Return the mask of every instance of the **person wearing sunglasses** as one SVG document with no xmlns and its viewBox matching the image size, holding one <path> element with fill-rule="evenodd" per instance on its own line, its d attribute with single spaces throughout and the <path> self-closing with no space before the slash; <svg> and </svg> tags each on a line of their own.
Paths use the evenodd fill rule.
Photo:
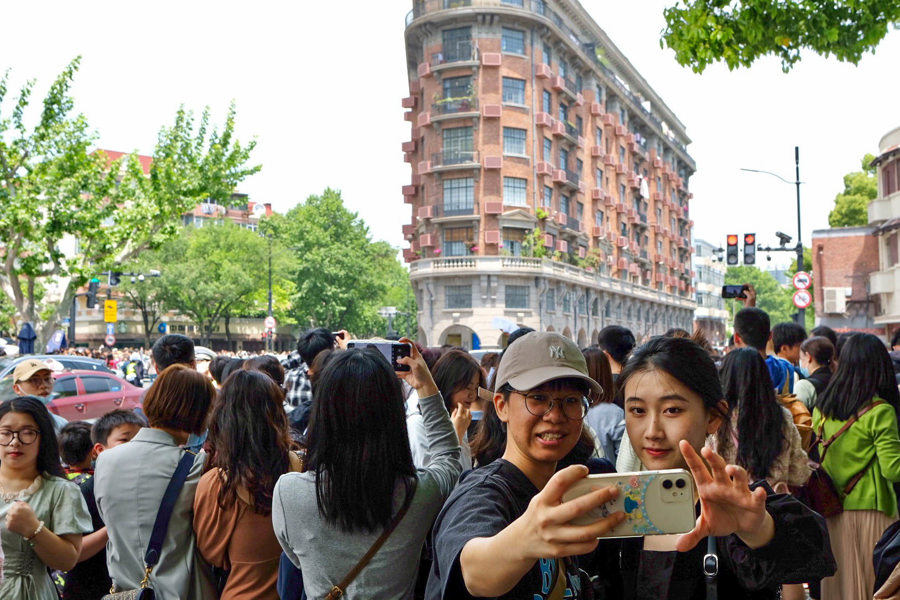
<svg viewBox="0 0 900 600">
<path fill-rule="evenodd" d="M 5 555 L 3 582 L 0 586 L 0 598 L 25 598 L 36 600 L 56 600 L 56 588 L 47 573 L 47 569 L 69 570 L 77 563 L 83 534 L 92 532 L 92 522 L 84 499 L 77 485 L 67 480 L 59 461 L 58 444 L 49 413 L 39 398 L 24 396 L 0 403 L 0 520 L 0 538 Z"/>
</svg>

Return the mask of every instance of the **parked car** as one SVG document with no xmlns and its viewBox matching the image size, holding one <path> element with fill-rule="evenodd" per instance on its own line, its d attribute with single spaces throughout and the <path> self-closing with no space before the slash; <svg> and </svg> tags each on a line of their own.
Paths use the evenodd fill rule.
<svg viewBox="0 0 900 600">
<path fill-rule="evenodd" d="M 48 362 L 50 370 L 73 370 L 73 369 L 113 374 L 112 370 L 107 367 L 105 361 L 76 355 L 49 354 L 33 355 L 21 355 L 0 358 L 0 400 L 4 400 L 15 395 L 12 389 L 13 382 L 12 378 L 15 367 L 25 360 L 33 359 Z"/>
<path fill-rule="evenodd" d="M 142 406 L 141 399 L 144 390 L 113 374 L 99 371 L 75 370 L 54 373 L 53 400 L 47 405 L 50 411 L 70 421 L 93 420 L 117 408 L 132 409 Z"/>
</svg>

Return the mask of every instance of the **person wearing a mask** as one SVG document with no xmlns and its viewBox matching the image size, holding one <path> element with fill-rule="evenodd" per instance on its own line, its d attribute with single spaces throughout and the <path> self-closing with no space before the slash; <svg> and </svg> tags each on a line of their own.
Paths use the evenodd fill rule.
<svg viewBox="0 0 900 600">
<path fill-rule="evenodd" d="M 17 396 L 34 396 L 40 399 L 46 406 L 52 399 L 52 391 L 54 382 L 50 366 L 46 363 L 37 359 L 28 359 L 19 364 L 13 372 L 13 389 Z M 50 412 L 57 435 L 68 422 L 65 418 Z"/>
</svg>

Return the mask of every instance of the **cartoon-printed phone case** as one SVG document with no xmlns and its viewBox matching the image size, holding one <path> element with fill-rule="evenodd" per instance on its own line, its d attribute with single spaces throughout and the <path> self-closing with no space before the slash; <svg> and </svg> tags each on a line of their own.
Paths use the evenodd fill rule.
<svg viewBox="0 0 900 600">
<path fill-rule="evenodd" d="M 574 524 L 587 524 L 606 517 L 617 511 L 624 511 L 628 518 L 602 537 L 631 537 L 651 535 L 682 533 L 689 531 L 694 527 L 696 519 L 692 477 L 689 471 L 680 469 L 591 475 L 573 485 L 563 496 L 563 501 L 568 501 L 598 488 L 615 486 L 620 489 L 616 499 L 598 507 L 574 520 Z"/>
</svg>

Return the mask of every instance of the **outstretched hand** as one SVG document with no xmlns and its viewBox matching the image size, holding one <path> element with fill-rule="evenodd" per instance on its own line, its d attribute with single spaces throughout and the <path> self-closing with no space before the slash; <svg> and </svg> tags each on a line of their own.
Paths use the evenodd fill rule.
<svg viewBox="0 0 900 600">
<path fill-rule="evenodd" d="M 399 341 L 410 345 L 411 349 L 410 356 L 400 358 L 397 362 L 410 367 L 410 371 L 397 371 L 397 376 L 404 380 L 412 387 L 416 390 L 420 398 L 424 398 L 438 393 L 438 389 L 428 368 L 428 367 L 415 344 L 409 338 L 401 338 Z"/>
<path fill-rule="evenodd" d="M 599 488 L 577 498 L 563 502 L 562 497 L 572 485 L 587 475 L 586 466 L 573 465 L 554 474 L 540 493 L 534 496 L 524 514 L 516 521 L 516 525 L 522 527 L 521 548 L 526 549 L 531 558 L 561 557 L 585 554 L 596 548 L 598 537 L 608 532 L 627 518 L 621 510 L 611 514 L 607 517 L 586 525 L 571 524 L 572 520 L 614 499 L 619 492 L 615 486 Z"/>
<path fill-rule="evenodd" d="M 680 451 L 692 473 L 700 498 L 701 512 L 692 531 L 680 536 L 677 542 L 677 550 L 685 553 L 707 536 L 722 536 L 737 534 L 751 549 L 766 545 L 774 535 L 774 522 L 766 510 L 766 490 L 760 487 L 753 491 L 749 489 L 749 478 L 745 469 L 735 465 L 727 465 L 723 458 L 707 447 L 700 449 L 706 464 L 686 440 L 679 442 Z"/>
</svg>

